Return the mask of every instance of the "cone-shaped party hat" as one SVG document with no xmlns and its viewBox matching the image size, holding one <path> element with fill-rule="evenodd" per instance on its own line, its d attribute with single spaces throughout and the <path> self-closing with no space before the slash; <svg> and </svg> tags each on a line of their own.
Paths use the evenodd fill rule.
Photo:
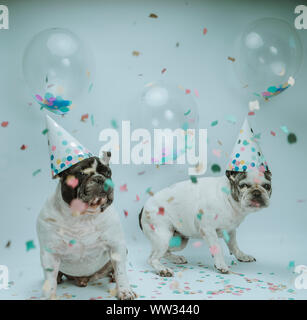
<svg viewBox="0 0 307 320">
<path fill-rule="evenodd" d="M 226 170 L 243 172 L 257 169 L 264 172 L 269 170 L 267 163 L 263 155 L 258 142 L 254 135 L 253 131 L 250 127 L 247 119 L 245 119 L 232 153 Z"/>
<path fill-rule="evenodd" d="M 85 159 L 94 156 L 88 149 L 83 146 L 72 136 L 68 132 L 55 122 L 52 118 L 47 115 L 46 120 L 48 132 L 48 142 L 49 150 L 51 165 L 52 177 L 55 178 L 57 174 L 65 170 L 75 164 Z"/>
</svg>

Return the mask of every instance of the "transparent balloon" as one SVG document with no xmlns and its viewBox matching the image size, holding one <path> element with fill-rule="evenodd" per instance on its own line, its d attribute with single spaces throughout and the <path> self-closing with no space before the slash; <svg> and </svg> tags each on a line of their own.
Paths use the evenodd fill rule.
<svg viewBox="0 0 307 320">
<path fill-rule="evenodd" d="M 160 157 L 154 157 L 151 162 L 158 164 L 164 164 L 173 163 L 186 151 L 187 143 L 182 147 L 178 148 L 178 146 L 172 138 L 176 129 L 180 137 L 176 139 L 180 139 L 182 138 L 179 134 L 184 135 L 185 142 L 187 139 L 187 135 L 188 129 L 198 129 L 198 124 L 199 118 L 197 105 L 191 93 L 180 86 L 177 86 L 173 84 L 166 84 L 162 82 L 157 82 L 146 85 L 140 97 L 139 106 L 142 127 L 150 131 L 153 136 L 154 136 L 155 129 L 171 129 L 163 132 L 171 139 L 164 139 L 164 147 Z M 192 137 L 194 140 L 195 136 Z"/>
<path fill-rule="evenodd" d="M 36 100 L 42 107 L 56 114 L 66 114 L 74 105 L 74 99 L 82 94 L 91 84 L 92 80 L 93 58 L 89 49 L 81 40 L 78 36 L 69 30 L 58 28 L 53 28 L 42 31 L 34 36 L 26 47 L 23 58 L 23 69 L 24 77 Z"/>
<path fill-rule="evenodd" d="M 281 93 L 291 86 L 295 84 L 295 76 L 299 69 L 302 61 L 302 45 L 295 29 L 287 22 L 280 19 L 272 18 L 264 18 L 259 20 L 252 22 L 241 35 L 238 40 L 236 47 L 236 60 L 234 64 L 237 75 L 244 86 L 250 89 L 253 94 L 266 100 Z"/>
</svg>

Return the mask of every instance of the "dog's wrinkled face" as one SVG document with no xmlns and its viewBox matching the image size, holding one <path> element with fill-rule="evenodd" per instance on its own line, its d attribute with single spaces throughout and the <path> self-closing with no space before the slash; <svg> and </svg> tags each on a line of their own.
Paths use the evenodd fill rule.
<svg viewBox="0 0 307 320">
<path fill-rule="evenodd" d="M 109 160 L 111 156 L 111 152 L 104 152 L 102 158 L 92 157 L 84 160 L 78 163 L 59 174 L 61 181 L 61 191 L 63 200 L 69 205 L 71 205 L 73 201 L 77 199 L 85 204 L 86 210 L 80 214 L 89 213 L 95 213 L 102 212 L 113 202 L 114 191 L 112 186 L 111 175 L 112 173 L 109 167 Z"/>
<path fill-rule="evenodd" d="M 226 175 L 230 181 L 232 198 L 236 201 L 239 202 L 242 209 L 248 212 L 255 211 L 264 207 L 268 207 L 272 191 L 271 184 L 271 176 L 272 176 L 270 171 L 261 172 L 257 170 L 247 172 L 240 172 L 226 171 Z"/>
</svg>

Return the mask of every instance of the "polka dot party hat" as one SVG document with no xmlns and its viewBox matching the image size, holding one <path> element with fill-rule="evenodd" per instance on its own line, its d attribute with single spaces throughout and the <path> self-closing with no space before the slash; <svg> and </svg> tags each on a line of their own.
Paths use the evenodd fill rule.
<svg viewBox="0 0 307 320">
<path fill-rule="evenodd" d="M 269 170 L 267 163 L 263 155 L 258 142 L 254 136 L 254 132 L 250 127 L 247 119 L 245 119 L 232 153 L 226 170 L 235 171 L 241 171 L 239 172 L 249 171 L 257 169 L 263 172 Z"/>
<path fill-rule="evenodd" d="M 47 115 L 46 120 L 48 132 L 48 143 L 51 165 L 52 177 L 55 178 L 57 174 L 65 170 L 75 164 L 85 159 L 94 156 L 91 152 L 83 146 L 72 136 L 64 129 L 54 121 L 51 117 Z"/>
</svg>

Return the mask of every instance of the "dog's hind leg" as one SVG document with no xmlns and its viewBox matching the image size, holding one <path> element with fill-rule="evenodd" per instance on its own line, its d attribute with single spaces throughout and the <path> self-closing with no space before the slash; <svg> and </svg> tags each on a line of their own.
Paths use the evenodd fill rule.
<svg viewBox="0 0 307 320">
<path fill-rule="evenodd" d="M 167 251 L 169 246 L 169 242 L 172 236 L 172 231 L 168 230 L 166 226 L 160 226 L 153 231 L 148 224 L 143 225 L 143 229 L 147 236 L 151 240 L 152 250 L 150 256 L 148 259 L 148 263 L 153 267 L 157 274 L 163 277 L 170 277 L 174 275 L 173 270 L 164 266 L 159 260 L 164 256 Z"/>
<path fill-rule="evenodd" d="M 188 238 L 185 237 L 179 233 L 175 231 L 173 235 L 173 236 L 180 237 L 181 239 L 180 244 L 179 246 L 175 246 L 169 247 L 167 251 L 164 256 L 166 259 L 175 264 L 186 264 L 187 262 L 186 258 L 184 256 L 180 255 L 176 255 L 171 252 L 176 251 L 178 251 L 183 250 L 186 246 L 188 242 Z"/>
</svg>

